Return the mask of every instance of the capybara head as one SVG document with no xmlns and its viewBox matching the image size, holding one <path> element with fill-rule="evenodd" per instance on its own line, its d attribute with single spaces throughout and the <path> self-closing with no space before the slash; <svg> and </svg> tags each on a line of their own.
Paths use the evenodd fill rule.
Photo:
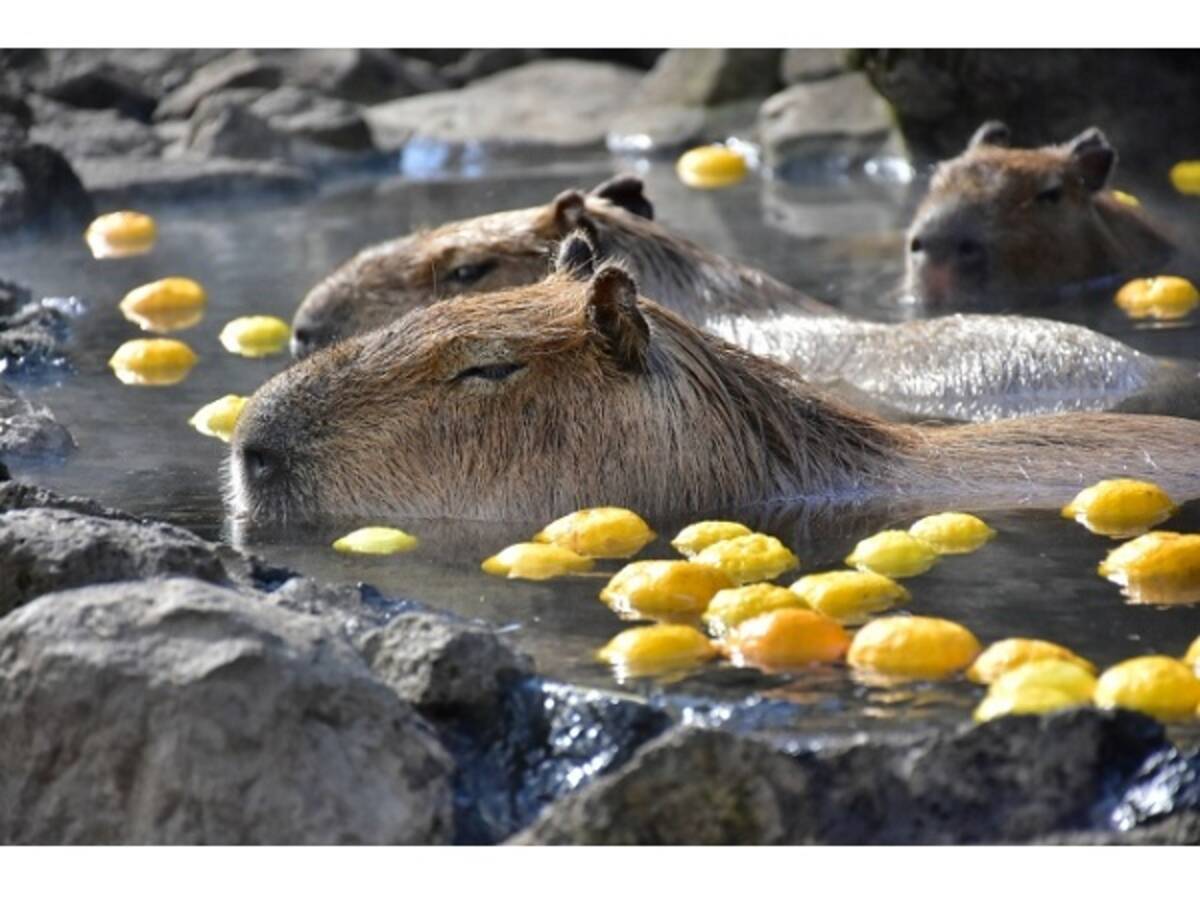
<svg viewBox="0 0 1200 900">
<path fill-rule="evenodd" d="M 446 224 L 370 247 L 350 259 L 309 291 L 294 317 L 292 349 L 297 358 L 342 339 L 392 322 L 411 310 L 459 295 L 490 292 L 542 280 L 552 264 L 554 247 L 575 228 L 588 225 L 585 210 L 620 211 L 651 220 L 654 210 L 644 195 L 641 180 L 624 174 L 603 183 L 586 195 L 577 190 L 565 190 L 544 206 L 496 213 Z"/>
<path fill-rule="evenodd" d="M 709 509 L 853 482 L 880 459 L 888 437 L 874 422 L 815 396 L 794 372 L 706 335 L 665 309 L 639 297 L 632 276 L 613 263 L 598 266 L 587 236 L 578 231 L 561 244 L 556 272 L 535 285 L 436 303 L 413 311 L 397 322 L 314 353 L 262 386 L 245 407 L 232 441 L 230 463 L 231 505 L 235 514 L 253 521 L 307 521 L 386 516 L 534 520 L 597 504 L 629 505 L 648 515 Z"/>
<path fill-rule="evenodd" d="M 1118 156 L 1099 128 L 1089 128 L 1065 144 L 1031 149 L 1009 148 L 1009 130 L 1000 122 L 987 122 L 976 131 L 962 155 L 937 165 L 928 193 L 917 210 L 907 236 L 907 288 L 912 295 L 930 309 L 1001 309 L 1033 299 L 1049 298 L 1063 288 L 1160 264 L 1172 250 L 1170 243 L 1133 208 L 1120 203 L 1106 190 Z"/>
</svg>

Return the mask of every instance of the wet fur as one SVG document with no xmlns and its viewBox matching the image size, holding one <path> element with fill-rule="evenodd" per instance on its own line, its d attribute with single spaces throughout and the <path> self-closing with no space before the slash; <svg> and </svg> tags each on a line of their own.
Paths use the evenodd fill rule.
<svg viewBox="0 0 1200 900">
<path fill-rule="evenodd" d="M 1119 473 L 1154 478 L 1179 499 L 1200 495 L 1200 423 L 1151 416 L 1074 415 L 945 428 L 893 425 L 824 397 L 793 370 L 708 335 L 657 304 L 635 297 L 632 279 L 610 264 L 585 281 L 567 271 L 530 286 L 444 302 L 411 313 L 398 323 L 321 351 L 272 379 L 254 395 L 241 418 L 231 447 L 232 507 L 247 519 L 280 521 L 392 516 L 546 520 L 577 508 L 601 504 L 625 505 L 653 517 L 782 501 L 872 501 L 907 498 L 936 505 L 1061 505 L 1083 484 Z M 498 384 L 461 375 L 500 361 L 518 361 L 526 367 Z M 272 478 L 248 479 L 243 459 L 249 449 L 275 460 Z"/>
</svg>

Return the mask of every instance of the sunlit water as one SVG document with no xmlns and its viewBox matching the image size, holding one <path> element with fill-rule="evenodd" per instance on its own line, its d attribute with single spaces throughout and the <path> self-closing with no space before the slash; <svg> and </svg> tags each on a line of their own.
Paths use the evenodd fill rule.
<svg viewBox="0 0 1200 900">
<path fill-rule="evenodd" d="M 505 626 L 548 675 L 600 687 L 616 688 L 611 672 L 591 659 L 594 651 L 624 626 L 596 597 L 616 563 L 604 563 L 596 575 L 543 583 L 508 581 L 481 574 L 479 561 L 509 543 L 527 538 L 541 523 L 400 523 L 424 540 L 414 553 L 386 559 L 342 557 L 328 546 L 335 533 L 244 535 L 231 532 L 221 508 L 220 472 L 226 445 L 192 431 L 186 421 L 198 407 L 227 393 L 246 394 L 288 364 L 286 359 L 247 360 L 227 355 L 216 338 L 222 325 L 237 314 L 270 313 L 289 319 L 305 290 L 361 246 L 423 226 L 495 210 L 543 203 L 564 187 L 590 187 L 615 171 L 608 159 L 503 177 L 343 182 L 304 204 L 148 209 L 159 219 L 160 243 L 148 257 L 96 262 L 75 237 L 0 246 L 0 272 L 48 295 L 83 297 L 90 309 L 75 325 L 69 352 L 76 372 L 57 383 L 28 386 L 74 434 L 80 448 L 63 464 L 16 471 L 56 489 L 189 527 L 207 538 L 237 539 L 244 548 L 325 581 L 367 581 L 390 593 Z M 1147 652 L 1180 655 L 1200 630 L 1200 607 L 1132 607 L 1094 569 L 1114 542 L 1090 534 L 1051 511 L 987 512 L 1000 537 L 974 555 L 946 558 L 925 575 L 908 580 L 914 613 L 948 617 L 969 626 L 984 643 L 1013 635 L 1061 641 L 1102 666 Z M 817 296 L 871 318 L 905 318 L 914 311 L 896 303 L 902 235 L 916 187 L 863 180 L 796 186 L 751 179 L 734 188 L 712 192 L 690 192 L 663 165 L 643 172 L 660 220 L 716 251 L 748 261 Z M 688 701 L 694 719 L 744 717 L 752 727 L 837 735 L 874 727 L 907 730 L 922 722 L 964 719 L 983 692 L 967 683 L 865 686 L 837 667 L 781 678 L 712 665 L 688 677 L 620 685 L 623 690 Z M 171 388 L 129 388 L 116 381 L 105 365 L 115 347 L 140 333 L 117 312 L 117 303 L 128 289 L 171 274 L 194 277 L 208 288 L 209 308 L 203 323 L 180 334 L 201 357 L 188 380 Z M 802 572 L 834 567 L 858 539 L 881 527 L 909 524 L 904 516 L 792 510 L 764 522 L 798 551 Z M 1055 314 L 1101 328 L 1148 352 L 1200 358 L 1200 331 L 1194 327 L 1136 328 L 1102 299 L 1065 305 Z M 666 542 L 681 523 L 655 522 L 662 537 L 639 557 L 675 556 Z M 1168 527 L 1200 531 L 1200 504 L 1192 503 Z M 709 710 L 705 699 L 733 702 Z M 1200 729 L 1189 726 L 1180 732 L 1191 740 Z"/>
</svg>

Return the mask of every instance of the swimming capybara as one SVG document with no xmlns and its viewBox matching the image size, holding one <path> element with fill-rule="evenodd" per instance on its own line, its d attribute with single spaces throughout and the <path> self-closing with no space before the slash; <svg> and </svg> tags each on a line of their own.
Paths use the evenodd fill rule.
<svg viewBox="0 0 1200 900">
<path fill-rule="evenodd" d="M 369 247 L 347 261 L 308 293 L 293 319 L 293 353 L 299 357 L 343 338 L 392 322 L 411 310 L 454 296 L 484 292 L 539 282 L 552 267 L 556 247 L 565 236 L 579 227 L 585 230 L 603 258 L 621 260 L 637 274 L 647 295 L 699 322 L 708 314 L 802 309 L 811 314 L 832 314 L 834 310 L 761 272 L 711 253 L 652 222 L 653 206 L 644 196 L 641 179 L 623 174 L 605 182 L 586 194 L 578 190 L 565 190 L 544 206 L 500 212 L 445 224 Z"/>
<path fill-rule="evenodd" d="M 336 340 L 395 320 L 406 312 L 458 294 L 535 283 L 545 275 L 565 228 L 580 227 L 588 234 L 600 261 L 618 261 L 632 273 L 646 296 L 733 342 L 797 368 L 808 381 L 826 386 L 858 404 L 868 404 L 889 415 L 978 421 L 1048 412 L 1122 409 L 1192 414 L 1200 409 L 1200 380 L 1177 365 L 1142 354 L 1120 342 L 1077 325 L 1007 316 L 954 316 L 934 322 L 874 323 L 848 318 L 761 272 L 708 252 L 651 221 L 653 210 L 639 179 L 626 175 L 607 181 L 587 195 L 566 190 L 545 206 L 509 211 L 458 222 L 366 249 L 312 290 L 295 317 L 294 351 L 299 357 Z"/>
<path fill-rule="evenodd" d="M 1055 299 L 1065 289 L 1083 289 L 1100 280 L 1153 272 L 1171 256 L 1174 244 L 1135 207 L 1119 202 L 1107 188 L 1118 156 L 1099 128 L 1089 128 L 1066 143 L 1032 149 L 1010 148 L 1008 129 L 1000 122 L 987 122 L 978 129 L 961 155 L 937 165 L 927 194 L 917 209 L 907 236 L 906 289 L 928 310 L 999 310 Z"/>
<path fill-rule="evenodd" d="M 1085 483 L 1116 475 L 1151 477 L 1180 500 L 1200 495 L 1200 423 L 1168 417 L 1074 414 L 945 427 L 890 424 L 827 399 L 789 368 L 735 347 L 639 295 L 632 276 L 614 263 L 595 267 L 587 238 L 578 233 L 563 244 L 558 271 L 535 285 L 461 298 L 413 311 L 399 322 L 316 353 L 264 384 L 247 404 L 231 442 L 230 503 L 234 514 L 254 521 L 307 521 L 398 516 L 545 521 L 579 507 L 616 503 L 656 518 L 779 501 L 885 501 L 890 497 L 920 498 L 936 505 L 1060 505 Z"/>
</svg>

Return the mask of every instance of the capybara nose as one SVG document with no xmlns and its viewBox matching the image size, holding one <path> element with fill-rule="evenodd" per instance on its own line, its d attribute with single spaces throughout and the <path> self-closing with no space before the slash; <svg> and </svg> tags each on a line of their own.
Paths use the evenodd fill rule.
<svg viewBox="0 0 1200 900">
<path fill-rule="evenodd" d="M 244 445 L 237 448 L 241 458 L 241 467 L 245 478 L 248 482 L 259 485 L 265 484 L 277 478 L 284 468 L 283 456 L 276 451 L 255 445 Z"/>
</svg>

